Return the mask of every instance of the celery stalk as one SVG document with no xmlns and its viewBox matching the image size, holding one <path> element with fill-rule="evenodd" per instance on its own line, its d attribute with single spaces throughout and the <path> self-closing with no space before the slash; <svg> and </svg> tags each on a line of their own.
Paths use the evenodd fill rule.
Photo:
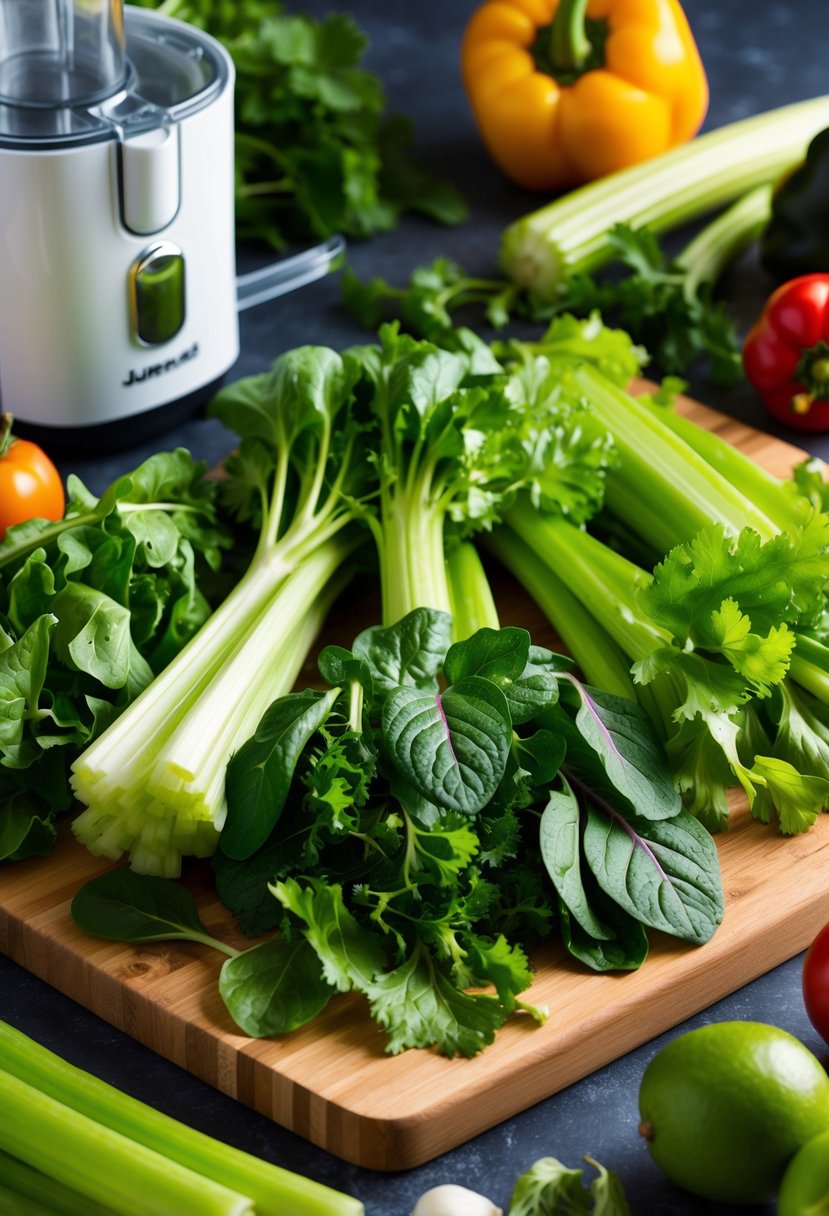
<svg viewBox="0 0 829 1216">
<path fill-rule="evenodd" d="M 655 419 L 682 439 L 719 474 L 756 506 L 760 507 L 775 525 L 783 530 L 802 525 L 810 505 L 788 485 L 762 468 L 745 452 L 735 447 L 715 431 L 701 427 L 672 408 L 647 402 Z"/>
<path fill-rule="evenodd" d="M 764 184 L 750 191 L 713 220 L 686 245 L 676 259 L 677 265 L 685 271 L 683 289 L 687 296 L 692 298 L 703 284 L 715 284 L 729 263 L 759 237 L 768 222 L 771 212 L 772 184 Z"/>
<path fill-rule="evenodd" d="M 486 546 L 515 577 L 540 607 L 589 683 L 617 696 L 636 701 L 637 693 L 630 672 L 630 661 L 603 628 L 536 552 L 515 532 L 497 529 L 485 539 Z"/>
<path fill-rule="evenodd" d="M 88 1196 L 82 1194 L 18 1159 L 0 1150 L 0 1216 L 5 1216 L 6 1212 L 19 1212 L 21 1216 L 78 1216 L 115 1216 L 112 1208 L 95 1202 Z"/>
<path fill-rule="evenodd" d="M 0 1216 L 59 1216 L 59 1209 L 45 1206 L 40 1202 L 27 1196 L 23 1196 L 7 1187 L 4 1182 L 0 1180 Z M 80 1206 L 77 1210 L 77 1216 L 86 1216 L 84 1209 Z"/>
<path fill-rule="evenodd" d="M 790 669 L 792 677 L 800 684 L 829 706 L 829 646 L 807 635 L 798 635 L 795 651 L 793 655 Z"/>
<path fill-rule="evenodd" d="M 258 1216 L 360 1216 L 364 1213 L 363 1203 L 356 1199 L 224 1144 L 165 1115 L 64 1060 L 0 1020 L 0 1056 L 5 1070 L 67 1108 L 100 1124 L 150 1150 L 166 1156 L 171 1164 L 176 1164 L 218 1184 L 250 1196 Z M 175 1209 L 174 1216 L 207 1211 L 197 1205 Z M 126 1211 L 136 1211 L 127 1204 Z"/>
<path fill-rule="evenodd" d="M 0 1104 L 4 1113 L 0 1125 L 0 1148 L 92 1200 L 133 1216 L 180 1216 L 184 1213 L 197 1212 L 202 1216 L 254 1216 L 254 1207 L 249 1198 L 195 1172 L 84 1114 L 80 1113 L 10 1073 L 0 1070 Z"/>
<path fill-rule="evenodd" d="M 519 499 L 506 515 L 504 523 L 532 550 L 541 553 L 546 564 L 567 571 L 568 579 L 579 588 L 578 599 L 620 649 L 633 661 L 645 658 L 653 649 L 670 643 L 670 634 L 636 616 L 630 607 L 636 577 L 648 577 L 626 559 L 561 517 L 543 516 L 525 499 Z"/>
<path fill-rule="evenodd" d="M 613 384 L 593 368 L 585 364 L 572 369 L 573 384 L 584 393 L 594 414 L 612 435 L 619 457 L 619 469 L 609 470 L 605 497 L 610 510 L 631 521 L 647 521 L 647 526 L 636 528 L 654 545 L 667 552 L 680 539 L 687 539 L 697 531 L 715 521 L 734 533 L 749 525 L 765 540 L 777 531 L 770 517 L 726 479 L 714 474 L 708 462 L 667 426 L 660 426 L 648 406 Z"/>
<path fill-rule="evenodd" d="M 447 574 L 455 639 L 459 640 L 466 639 L 482 628 L 498 629 L 500 625 L 494 598 L 478 552 L 471 542 L 463 542 L 452 549 L 446 560 Z"/>
<path fill-rule="evenodd" d="M 663 231 L 730 203 L 759 186 L 773 181 L 801 160 L 812 137 L 829 124 L 829 96 L 822 96 L 743 119 L 706 133 L 662 155 L 582 186 L 511 224 L 503 233 L 500 258 L 504 271 L 540 305 L 554 301 L 560 285 L 573 273 L 593 269 L 610 259 L 614 251 L 607 234 L 613 224 L 622 222 Z"/>
</svg>

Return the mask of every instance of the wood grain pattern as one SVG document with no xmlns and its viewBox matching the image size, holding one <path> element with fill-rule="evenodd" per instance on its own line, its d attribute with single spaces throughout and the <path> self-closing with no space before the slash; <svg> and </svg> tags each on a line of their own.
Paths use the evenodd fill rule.
<svg viewBox="0 0 829 1216">
<path fill-rule="evenodd" d="M 735 798 L 730 829 L 718 839 L 726 901 L 725 921 L 709 943 L 697 949 L 653 932 L 651 954 L 638 973 L 599 976 L 583 969 L 552 942 L 533 957 L 537 977 L 526 999 L 550 1006 L 550 1019 L 540 1027 L 527 1016 L 516 1015 L 497 1035 L 495 1043 L 474 1060 L 443 1058 L 429 1050 L 386 1056 L 382 1032 L 370 1020 L 364 1002 L 352 995 L 337 996 L 313 1024 L 279 1040 L 252 1041 L 237 1033 L 218 996 L 217 979 L 222 957 L 208 948 L 180 942 L 134 947 L 91 939 L 74 928 L 68 908 L 79 886 L 109 865 L 90 857 L 65 829 L 53 857 L 5 868 L 0 876 L 0 950 L 33 973 L 180 1066 L 339 1157 L 379 1171 L 410 1168 L 432 1158 L 561 1089 L 729 993 L 802 950 L 826 920 L 829 895 L 829 815 L 803 836 L 787 839 L 751 819 L 743 798 Z M 684 402 L 683 410 L 752 454 L 768 471 L 784 475 L 803 453 L 693 402 Z M 185 874 L 210 932 L 235 943 L 245 944 L 210 887 L 208 867 L 197 863 Z M 520 621 L 542 645 L 555 641 L 537 609 L 495 572 L 496 594 L 506 624 Z M 352 601 L 334 630 L 349 641 L 367 604 Z"/>
</svg>

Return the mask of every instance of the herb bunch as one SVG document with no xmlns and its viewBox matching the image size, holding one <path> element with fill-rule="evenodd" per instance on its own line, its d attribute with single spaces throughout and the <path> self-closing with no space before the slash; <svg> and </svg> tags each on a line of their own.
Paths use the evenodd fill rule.
<svg viewBox="0 0 829 1216">
<path fill-rule="evenodd" d="M 403 211 L 417 211 L 440 223 L 455 224 L 466 218 L 467 207 L 458 190 L 420 165 L 412 155 L 415 136 L 412 124 L 402 115 L 389 114 L 381 80 L 362 66 L 369 40 L 349 14 L 332 13 L 318 21 L 307 15 L 288 12 L 277 1 L 249 0 L 236 4 L 199 0 L 137 0 L 141 4 L 197 26 L 218 39 L 230 53 L 236 68 L 236 210 L 238 239 L 262 241 L 279 251 L 289 244 L 340 234 L 359 239 L 394 227 Z"/>
</svg>

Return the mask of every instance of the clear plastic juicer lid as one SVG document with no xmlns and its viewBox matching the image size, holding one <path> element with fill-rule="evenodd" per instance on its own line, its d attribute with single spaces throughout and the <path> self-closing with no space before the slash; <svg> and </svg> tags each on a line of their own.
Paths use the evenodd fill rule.
<svg viewBox="0 0 829 1216">
<path fill-rule="evenodd" d="M 0 10 L 0 101 L 10 105 L 45 108 L 91 104 L 118 91 L 126 81 L 126 61 L 123 7 L 121 0 L 30 0 L 3 0 Z"/>
</svg>

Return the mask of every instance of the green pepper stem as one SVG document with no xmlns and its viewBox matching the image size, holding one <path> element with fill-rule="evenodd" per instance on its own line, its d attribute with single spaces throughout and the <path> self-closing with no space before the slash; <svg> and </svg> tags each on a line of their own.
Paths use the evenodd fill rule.
<svg viewBox="0 0 829 1216">
<path fill-rule="evenodd" d="M 802 349 L 794 378 L 805 390 L 798 398 L 808 399 L 806 406 L 799 408 L 795 405 L 796 412 L 804 413 L 814 400 L 829 400 L 829 345 L 822 339 L 813 345 Z"/>
<path fill-rule="evenodd" d="M 13 416 L 9 411 L 4 411 L 0 413 L 0 458 L 6 455 L 13 438 L 12 434 Z"/>
<path fill-rule="evenodd" d="M 587 0 L 561 0 L 550 28 L 549 51 L 550 61 L 555 71 L 565 72 L 576 70 L 585 62 L 591 52 L 591 44 L 586 32 L 585 23 Z"/>
</svg>

